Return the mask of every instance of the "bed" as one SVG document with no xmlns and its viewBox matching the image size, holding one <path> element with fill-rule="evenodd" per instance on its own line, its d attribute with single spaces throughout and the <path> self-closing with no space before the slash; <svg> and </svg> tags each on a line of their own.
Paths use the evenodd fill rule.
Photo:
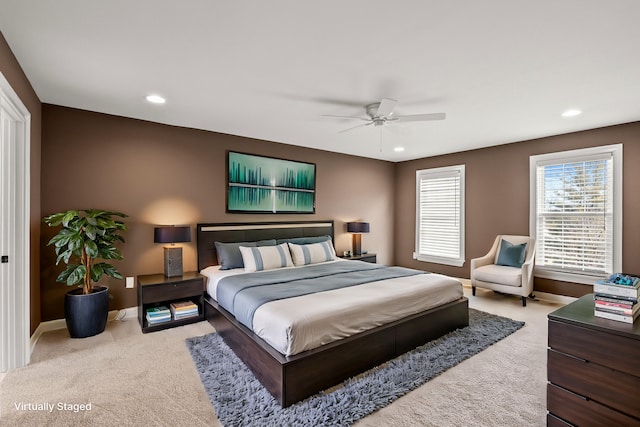
<svg viewBox="0 0 640 427">
<path fill-rule="evenodd" d="M 210 223 L 197 225 L 198 268 L 207 278 L 208 291 L 205 298 L 205 316 L 225 341 L 283 407 L 288 406 L 451 331 L 468 325 L 468 300 L 462 296 L 461 286 L 453 285 L 448 281 L 458 282 L 445 276 L 412 273 L 398 267 L 387 268 L 382 266 L 360 262 L 335 260 L 311 265 L 287 267 L 279 270 L 250 273 L 228 278 L 229 270 L 222 272 L 222 278 L 213 279 L 217 273 L 218 258 L 215 241 L 223 253 L 223 243 L 268 241 L 274 239 L 279 245 L 284 241 L 300 243 L 301 247 L 315 248 L 320 245 L 305 245 L 306 240 L 323 236 L 334 237 L 334 221 L 295 221 L 290 222 L 242 223 Z M 279 333 L 259 327 L 254 331 L 256 319 L 262 319 L 264 325 L 283 323 L 281 319 L 270 318 L 270 315 L 294 312 L 296 307 L 307 307 L 304 311 L 307 315 L 323 304 L 303 299 L 340 293 L 340 300 L 345 295 L 355 298 L 366 288 L 367 295 L 385 291 L 383 302 L 372 308 L 359 308 L 365 312 L 379 314 L 382 318 L 363 316 L 360 312 L 352 311 L 351 315 L 363 320 L 363 324 L 348 326 L 337 321 L 323 322 L 330 331 L 320 333 L 315 325 L 305 331 L 311 341 L 276 342 L 272 338 Z M 226 286 L 231 282 L 242 292 L 255 288 L 244 284 L 252 280 L 270 280 L 274 286 L 282 286 L 272 277 L 291 274 L 304 275 L 303 280 L 311 280 L 329 287 L 326 291 L 309 295 L 293 296 L 289 302 L 283 298 L 246 311 L 252 315 L 230 314 L 235 309 L 228 303 L 241 298 L 229 298 L 215 289 L 218 280 Z M 417 282 L 426 280 L 434 283 L 434 288 L 441 288 L 446 292 L 424 306 L 412 305 L 417 298 L 407 293 L 395 307 L 387 296 L 401 282 Z M 348 276 L 358 280 L 346 288 L 332 289 L 333 284 Z M 354 311 L 356 305 L 346 300 L 344 306 Z M 329 319 L 343 319 L 330 311 Z M 375 280 L 365 278 L 373 273 Z M 289 246 L 292 250 L 301 248 L 294 245 Z M 410 284 L 402 287 L 411 288 Z"/>
</svg>

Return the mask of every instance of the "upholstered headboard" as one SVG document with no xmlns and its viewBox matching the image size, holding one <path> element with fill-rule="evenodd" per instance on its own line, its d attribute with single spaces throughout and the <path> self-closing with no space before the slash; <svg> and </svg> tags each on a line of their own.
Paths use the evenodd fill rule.
<svg viewBox="0 0 640 427">
<path fill-rule="evenodd" d="M 218 264 L 214 242 L 219 241 L 224 243 L 254 241 L 272 239 L 284 239 L 300 237 L 312 237 L 329 235 L 334 241 L 334 220 L 320 221 L 267 222 L 253 223 L 201 223 L 196 225 L 198 270 L 199 271 L 209 266 Z"/>
</svg>

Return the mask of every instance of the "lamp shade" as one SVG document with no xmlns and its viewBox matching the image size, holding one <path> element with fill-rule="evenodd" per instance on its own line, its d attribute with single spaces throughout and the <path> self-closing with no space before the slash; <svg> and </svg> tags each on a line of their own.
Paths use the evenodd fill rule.
<svg viewBox="0 0 640 427">
<path fill-rule="evenodd" d="M 190 228 L 189 226 L 165 226 L 161 227 L 154 227 L 154 243 L 170 243 L 189 242 L 191 241 Z"/>
<path fill-rule="evenodd" d="M 347 225 L 347 232 L 352 233 L 369 233 L 370 229 L 370 224 L 367 222 L 348 222 Z"/>
</svg>

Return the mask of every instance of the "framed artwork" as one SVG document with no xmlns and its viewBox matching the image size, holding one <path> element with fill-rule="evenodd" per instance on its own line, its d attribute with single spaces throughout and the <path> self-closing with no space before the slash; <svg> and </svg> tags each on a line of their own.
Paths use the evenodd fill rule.
<svg viewBox="0 0 640 427">
<path fill-rule="evenodd" d="M 307 163 L 229 151 L 227 159 L 227 212 L 234 213 L 315 213 L 315 183 L 316 165 L 312 163 Z"/>
</svg>

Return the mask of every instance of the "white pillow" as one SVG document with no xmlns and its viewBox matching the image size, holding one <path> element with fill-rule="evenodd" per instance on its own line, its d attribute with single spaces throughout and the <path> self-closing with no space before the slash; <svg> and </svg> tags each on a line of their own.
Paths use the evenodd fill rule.
<svg viewBox="0 0 640 427">
<path fill-rule="evenodd" d="M 239 249 L 241 253 L 244 265 L 245 271 L 250 272 L 266 270 L 284 267 L 292 267 L 293 265 L 289 251 L 286 244 L 281 244 L 276 246 L 271 246 L 249 247 L 240 246 Z"/>
<path fill-rule="evenodd" d="M 298 266 L 331 261 L 335 259 L 335 251 L 331 242 L 331 240 L 323 242 L 303 245 L 288 243 L 291 253 L 294 265 Z"/>
</svg>

